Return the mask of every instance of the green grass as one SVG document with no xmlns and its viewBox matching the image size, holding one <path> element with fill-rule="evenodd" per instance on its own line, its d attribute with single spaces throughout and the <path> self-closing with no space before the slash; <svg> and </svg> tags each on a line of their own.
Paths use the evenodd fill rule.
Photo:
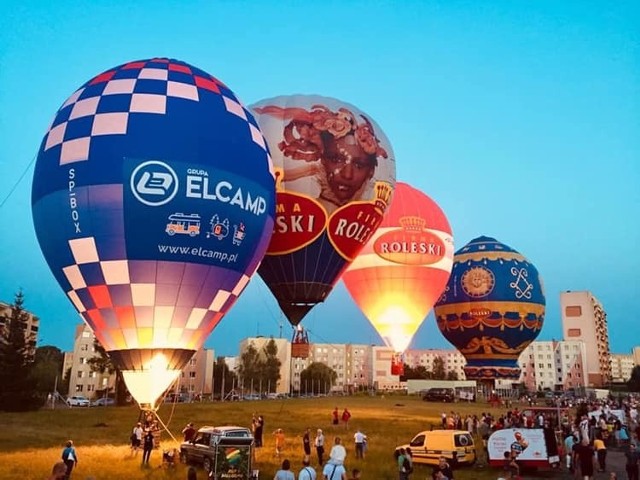
<svg viewBox="0 0 640 480">
<path fill-rule="evenodd" d="M 441 404 L 425 402 L 416 397 L 389 396 L 382 397 L 344 397 L 241 402 L 163 405 L 157 414 L 180 441 L 180 432 L 186 423 L 194 422 L 195 426 L 232 424 L 249 427 L 253 411 L 265 417 L 264 447 L 257 450 L 255 468 L 260 469 L 260 479 L 272 479 L 283 458 L 289 458 L 297 478 L 303 456 L 302 437 L 305 428 L 323 428 L 329 449 L 335 435 L 342 436 L 348 453 L 346 463 L 347 469 L 360 468 L 364 479 L 397 479 L 397 474 L 392 454 L 395 446 L 409 441 L 417 432 L 439 424 L 441 412 L 455 410 L 463 415 L 490 410 L 485 404 Z M 186 479 L 186 466 L 180 465 L 174 470 L 161 469 L 162 455 L 160 450 L 153 450 L 150 468 L 140 468 L 141 451 L 135 458 L 131 457 L 128 442 L 131 429 L 138 419 L 138 410 L 133 407 L 115 407 L 83 409 L 63 408 L 18 414 L 0 414 L 0 479 L 42 479 L 47 477 L 53 464 L 59 460 L 64 443 L 73 438 L 80 461 L 71 478 L 84 479 L 93 475 L 97 480 L 116 479 Z M 369 436 L 367 456 L 364 460 L 355 460 L 353 435 L 357 427 Z M 349 408 L 353 416 L 348 429 L 331 426 L 331 412 L 335 406 Z M 494 479 L 497 472 L 473 467 L 459 470 L 456 479 Z M 273 433 L 276 428 L 284 428 L 286 443 L 283 457 L 275 459 Z M 163 431 L 161 450 L 179 446 Z M 423 479 L 430 473 L 430 468 L 417 466 L 412 478 Z M 315 451 L 311 463 L 317 468 Z M 197 478 L 204 479 L 205 475 L 201 469 Z"/>
</svg>

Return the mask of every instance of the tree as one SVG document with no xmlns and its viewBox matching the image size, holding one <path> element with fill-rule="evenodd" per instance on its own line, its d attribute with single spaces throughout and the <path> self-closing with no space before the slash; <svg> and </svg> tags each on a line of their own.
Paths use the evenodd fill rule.
<svg viewBox="0 0 640 480">
<path fill-rule="evenodd" d="M 277 356 L 278 350 L 275 340 L 272 337 L 263 349 L 265 356 L 263 372 L 263 387 L 265 381 L 267 382 L 266 386 L 269 390 L 269 393 L 276 391 L 277 385 L 281 377 L 280 370 L 281 362 Z"/>
<path fill-rule="evenodd" d="M 458 373 L 454 370 L 449 370 L 451 371 L 447 372 L 447 380 L 456 381 L 460 378 L 458 378 Z"/>
<path fill-rule="evenodd" d="M 212 398 L 216 398 L 216 391 L 221 393 L 223 397 L 234 388 L 233 387 L 237 382 L 237 377 L 235 373 L 230 370 L 223 357 L 219 357 L 214 364 L 213 383 L 214 392 L 212 392 Z M 222 391 L 223 387 L 225 391 Z"/>
<path fill-rule="evenodd" d="M 45 397 L 50 393 L 53 392 L 56 385 L 56 379 L 58 382 L 58 388 L 62 383 L 60 376 L 62 370 L 63 360 L 63 354 L 60 349 L 54 346 L 43 346 L 36 349 L 34 365 L 31 374 L 35 384 L 35 388 L 38 395 Z"/>
<path fill-rule="evenodd" d="M 251 342 L 241 355 L 238 371 L 239 375 L 242 380 L 244 388 L 250 388 L 254 391 L 261 388 L 276 391 L 277 383 L 281 376 L 280 371 L 281 363 L 277 356 L 278 350 L 274 339 L 272 337 L 259 352 Z"/>
<path fill-rule="evenodd" d="M 440 356 L 436 356 L 433 361 L 432 378 L 436 380 L 446 380 L 446 373 L 444 361 Z"/>
<path fill-rule="evenodd" d="M 314 392 L 313 384 L 322 386 L 323 391 L 328 384 L 331 388 L 335 384 L 337 377 L 337 373 L 326 364 L 319 362 L 312 362 L 309 366 L 302 371 L 300 375 L 300 390 L 305 392 L 309 391 Z M 322 393 L 327 393 L 326 391 Z"/>
<path fill-rule="evenodd" d="M 96 355 L 88 359 L 87 363 L 88 363 L 92 372 L 96 372 L 102 374 L 108 373 L 110 375 L 115 373 L 116 377 L 115 386 L 115 399 L 117 405 L 125 405 L 128 393 L 122 372 L 113 364 L 105 349 L 95 337 L 94 339 L 94 351 Z"/>
<path fill-rule="evenodd" d="M 636 392 L 640 392 L 640 366 L 636 365 L 633 369 L 630 378 L 627 383 L 629 391 Z"/>
<path fill-rule="evenodd" d="M 0 410 L 13 411 L 23 411 L 36 409 L 42 405 L 44 399 L 38 396 L 35 389 L 35 383 L 31 374 L 33 369 L 34 353 L 34 344 L 31 339 L 27 337 L 29 315 L 24 309 L 24 296 L 21 290 L 16 293 L 10 315 L 3 317 L 0 341 Z"/>
</svg>

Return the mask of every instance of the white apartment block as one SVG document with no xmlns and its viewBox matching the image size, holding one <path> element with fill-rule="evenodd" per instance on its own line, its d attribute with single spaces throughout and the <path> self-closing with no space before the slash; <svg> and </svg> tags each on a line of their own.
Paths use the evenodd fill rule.
<svg viewBox="0 0 640 480">
<path fill-rule="evenodd" d="M 115 375 L 110 375 L 107 371 L 103 374 L 92 372 L 88 360 L 96 356 L 94 345 L 94 341 L 95 337 L 90 328 L 85 324 L 81 324 L 76 327 L 73 354 L 69 356 L 65 354 L 65 369 L 63 375 L 67 373 L 69 364 L 66 362 L 71 361 L 70 368 L 69 387 L 68 396 L 79 394 L 91 399 L 97 396 L 97 392 L 102 391 L 107 388 L 113 388 L 115 384 Z"/>
<path fill-rule="evenodd" d="M 588 377 L 586 368 L 587 362 L 587 350 L 585 342 L 577 340 L 567 341 L 533 341 L 521 354 L 518 361 L 521 371 L 520 381 L 528 391 L 535 391 L 547 389 L 554 390 L 563 390 L 583 388 Z"/>
<path fill-rule="evenodd" d="M 91 371 L 89 360 L 97 355 L 94 346 L 95 337 L 90 328 L 85 324 L 79 324 L 76 329 L 73 353 L 66 352 L 64 356 L 63 376 L 70 368 L 69 387 L 68 396 L 79 394 L 91 399 L 106 388 L 113 389 L 115 385 L 115 374 L 111 375 L 107 373 L 103 374 Z M 207 349 L 201 349 L 196 352 L 191 360 L 183 370 L 179 385 L 180 391 L 187 392 L 193 395 L 200 394 L 211 394 L 213 374 L 213 367 L 215 359 L 213 350 Z"/>
<path fill-rule="evenodd" d="M 26 342 L 31 348 L 31 354 L 35 354 L 35 349 L 36 349 L 39 326 L 39 318 L 26 310 L 24 310 L 26 317 L 26 323 L 25 338 Z M 0 301 L 0 328 L 3 329 L 8 328 L 12 313 L 12 307 L 13 306 Z"/>
<path fill-rule="evenodd" d="M 404 358 L 405 363 L 412 368 L 423 366 L 429 371 L 433 371 L 434 362 L 437 357 L 441 358 L 444 363 L 444 369 L 447 374 L 452 371 L 456 373 L 459 380 L 465 380 L 464 368 L 466 361 L 464 357 L 458 350 L 452 349 L 426 349 L 422 350 L 409 350 L 405 353 Z"/>
<path fill-rule="evenodd" d="M 564 340 L 581 340 L 585 343 L 587 352 L 587 387 L 601 387 L 611 382 L 611 370 L 610 351 L 607 320 L 607 316 L 601 304 L 591 292 L 585 291 L 572 292 L 568 291 L 560 294 L 560 300 Z"/>
<path fill-rule="evenodd" d="M 640 346 L 634 346 L 632 350 L 632 355 L 634 362 L 634 363 L 636 366 L 640 366 Z"/>
<path fill-rule="evenodd" d="M 627 382 L 631 378 L 631 374 L 635 364 L 633 354 L 611 354 L 611 373 L 613 382 Z"/>
</svg>

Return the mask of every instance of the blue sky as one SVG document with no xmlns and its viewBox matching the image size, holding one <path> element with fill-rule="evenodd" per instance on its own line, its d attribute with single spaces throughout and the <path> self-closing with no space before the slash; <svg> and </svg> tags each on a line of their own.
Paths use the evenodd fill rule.
<svg viewBox="0 0 640 480">
<path fill-rule="evenodd" d="M 636 2 L 414 2 L 410 1 L 252 2 L 212 1 L 193 2 L 111 1 L 85 2 L 4 1 L 0 6 L 0 203 L 5 199 L 33 158 L 48 124 L 61 103 L 80 85 L 99 72 L 130 60 L 166 56 L 189 62 L 222 79 L 247 104 L 278 95 L 310 93 L 339 98 L 360 107 L 378 122 L 392 142 L 397 161 L 397 177 L 432 196 L 446 212 L 453 228 L 457 249 L 479 234 L 493 236 L 523 253 L 539 268 L 547 291 L 547 319 L 539 339 L 561 338 L 559 292 L 566 290 L 592 290 L 607 310 L 613 351 L 624 353 L 640 342 L 634 332 L 640 287 L 640 254 L 640 86 L 640 5 Z M 1 301 L 11 302 L 18 287 L 24 289 L 27 307 L 41 317 L 41 343 L 70 349 L 78 316 L 47 268 L 36 240 L 30 212 L 32 166 L 0 210 Z M 239 340 L 247 335 L 278 335 L 281 322 L 284 336 L 291 336 L 288 326 L 266 286 L 257 277 L 206 342 L 220 354 L 235 354 Z M 340 283 L 325 303 L 316 307 L 305 320 L 314 342 L 381 343 L 379 338 Z M 413 348 L 448 347 L 430 315 L 414 339 Z"/>
</svg>

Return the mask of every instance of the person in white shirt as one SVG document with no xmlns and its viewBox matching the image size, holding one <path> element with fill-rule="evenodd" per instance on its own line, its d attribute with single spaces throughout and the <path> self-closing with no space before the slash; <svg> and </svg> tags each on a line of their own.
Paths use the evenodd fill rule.
<svg viewBox="0 0 640 480">
<path fill-rule="evenodd" d="M 131 439 L 131 446 L 132 454 L 136 454 L 141 445 L 142 439 L 144 432 L 142 428 L 142 425 L 139 421 L 133 429 Z"/>
<path fill-rule="evenodd" d="M 298 474 L 298 480 L 316 480 L 317 475 L 315 470 L 310 464 L 309 460 L 305 458 L 303 461 L 303 467 Z"/>
<path fill-rule="evenodd" d="M 333 465 L 343 465 L 346 457 L 346 450 L 342 444 L 340 437 L 335 437 L 334 444 L 331 450 L 329 459 L 328 464 Z"/>
<path fill-rule="evenodd" d="M 322 430 L 318 428 L 314 443 L 318 458 L 318 462 L 321 467 L 324 462 L 324 436 Z"/>
<path fill-rule="evenodd" d="M 358 428 L 354 436 L 356 458 L 364 458 L 364 448 L 367 437 Z"/>
<path fill-rule="evenodd" d="M 332 464 L 328 462 L 325 466 L 323 470 L 323 474 L 324 480 L 347 480 L 346 470 L 343 465 L 338 465 Z"/>
</svg>

